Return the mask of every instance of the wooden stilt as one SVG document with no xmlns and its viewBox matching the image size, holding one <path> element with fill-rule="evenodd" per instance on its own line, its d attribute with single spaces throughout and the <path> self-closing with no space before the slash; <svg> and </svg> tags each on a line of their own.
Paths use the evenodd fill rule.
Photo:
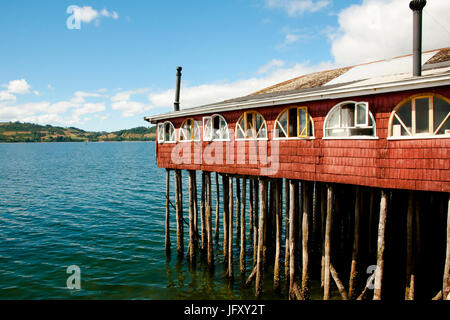
<svg viewBox="0 0 450 320">
<path fill-rule="evenodd" d="M 228 246 L 229 240 L 228 242 L 229 230 L 228 226 L 229 220 L 229 180 L 227 176 L 223 175 L 222 175 L 223 197 L 223 206 L 224 210 L 223 215 L 223 260 L 224 264 L 228 264 Z"/>
<path fill-rule="evenodd" d="M 206 192 L 206 204 L 205 217 L 207 237 L 207 264 L 210 269 L 214 266 L 213 248 L 212 225 L 212 205 L 211 182 L 211 176 L 210 172 L 206 172 L 205 176 Z"/>
<path fill-rule="evenodd" d="M 236 178 L 236 226 L 235 233 L 236 231 L 236 248 L 240 248 L 240 223 L 241 213 L 240 215 L 241 209 L 241 187 L 240 178 Z"/>
<path fill-rule="evenodd" d="M 289 285 L 289 273 L 290 258 L 289 235 L 290 230 L 289 227 L 289 194 L 290 194 L 289 187 L 289 180 L 285 178 L 285 215 L 286 219 L 285 226 L 285 275 L 286 285 Z"/>
<path fill-rule="evenodd" d="M 206 172 L 202 171 L 201 194 L 201 210 L 200 214 L 201 232 L 201 249 L 203 255 L 206 249 L 206 230 L 205 213 L 206 189 L 205 176 Z"/>
<path fill-rule="evenodd" d="M 414 266 L 413 242 L 414 206 L 414 194 L 411 190 L 408 193 L 407 225 L 407 239 L 406 243 L 407 247 L 406 260 L 406 281 L 405 296 L 405 300 L 414 300 Z"/>
<path fill-rule="evenodd" d="M 302 184 L 303 205 L 302 226 L 302 295 L 304 300 L 309 300 L 310 294 L 309 264 L 309 234 L 310 224 L 309 220 L 310 210 L 310 199 L 309 195 L 310 191 L 310 183 L 305 181 Z"/>
<path fill-rule="evenodd" d="M 191 265 L 195 263 L 196 254 L 195 241 L 194 236 L 195 238 L 194 217 L 194 181 L 195 171 L 191 170 L 188 171 L 189 177 L 189 236 L 188 255 L 188 259 Z"/>
<path fill-rule="evenodd" d="M 170 239 L 170 187 L 170 170 L 166 168 L 166 205 L 165 226 L 165 247 L 166 255 L 169 256 L 171 251 L 170 246 L 171 246 Z"/>
<path fill-rule="evenodd" d="M 254 206 L 253 202 L 254 196 L 254 181 L 253 179 L 249 179 L 249 223 L 250 237 L 253 247 L 253 238 L 254 228 Z"/>
<path fill-rule="evenodd" d="M 275 251 L 274 274 L 274 291 L 279 293 L 280 287 L 280 265 L 281 261 L 280 260 L 281 242 L 282 222 L 282 209 L 281 196 L 282 180 L 277 180 L 274 184 L 274 190 L 275 202 L 274 206 L 275 212 Z"/>
<path fill-rule="evenodd" d="M 256 271 L 256 275 L 255 294 L 257 298 L 261 297 L 262 291 L 262 285 L 263 277 L 262 273 L 263 269 L 263 245 L 264 231 L 263 233 L 264 228 L 266 215 L 265 214 L 267 203 L 266 204 L 267 198 L 267 181 L 262 178 L 259 179 L 260 203 L 259 222 L 258 243 Z"/>
<path fill-rule="evenodd" d="M 182 176 L 181 170 L 177 169 L 175 171 L 175 183 L 176 205 L 176 211 L 177 233 L 177 255 L 180 259 L 184 257 L 184 232 L 183 219 L 182 196 L 182 191 L 181 174 Z"/>
<path fill-rule="evenodd" d="M 194 198 L 193 196 L 194 202 L 194 249 L 197 253 L 199 243 L 199 239 L 198 222 L 199 209 L 198 206 L 197 187 L 197 178 L 196 180 L 197 175 L 195 173 L 192 177 L 193 181 L 193 192 Z"/>
<path fill-rule="evenodd" d="M 253 244 L 253 260 L 254 264 L 256 264 L 257 258 L 258 245 L 259 237 L 258 233 L 259 227 L 259 184 L 258 180 L 254 180 L 254 223 Z"/>
<path fill-rule="evenodd" d="M 289 271 L 289 298 L 293 299 L 295 295 L 294 293 L 295 275 L 295 249 L 296 251 L 295 242 L 295 231 L 296 222 L 295 224 L 296 217 L 295 213 L 297 209 L 295 205 L 295 199 L 298 195 L 298 183 L 294 180 L 289 180 L 289 191 L 290 195 L 289 214 L 289 247 L 290 253 L 289 258 L 290 256 Z"/>
<path fill-rule="evenodd" d="M 349 296 L 351 300 L 356 298 L 355 286 L 355 282 L 357 275 L 357 265 L 359 257 L 359 240 L 360 218 L 360 197 L 361 199 L 360 191 L 360 187 L 356 185 L 355 196 L 354 222 L 354 229 L 353 246 L 352 259 L 350 275 L 349 288 Z"/>
<path fill-rule="evenodd" d="M 330 256 L 331 234 L 331 229 L 333 218 L 332 214 L 333 214 L 332 202 L 333 198 L 333 189 L 331 185 L 327 185 L 327 211 L 325 231 L 325 250 L 324 273 L 324 300 L 329 300 L 330 296 Z"/>
<path fill-rule="evenodd" d="M 240 223 L 241 223 L 240 230 L 240 270 L 241 274 L 245 274 L 246 268 L 246 222 L 245 215 L 246 205 L 247 183 L 247 179 L 243 177 L 242 184 L 242 200 L 240 214 L 241 214 Z"/>
<path fill-rule="evenodd" d="M 443 283 L 443 299 L 449 300 L 450 298 L 449 293 L 450 295 L 450 193 L 449 196 L 447 214 L 447 232 L 446 257 L 444 270 Z"/>
<path fill-rule="evenodd" d="M 326 223 L 327 193 L 327 189 L 326 187 L 323 183 L 321 186 L 321 201 L 320 205 L 321 223 L 321 238 L 322 240 L 321 245 L 322 243 L 321 250 L 321 287 L 324 287 L 325 264 L 325 231 Z"/>
<path fill-rule="evenodd" d="M 382 290 L 382 285 L 384 266 L 384 260 L 385 238 L 385 231 L 387 214 L 388 204 L 388 194 L 386 190 L 381 190 L 380 213 L 378 228 L 378 233 L 377 256 L 377 267 L 375 273 L 375 284 L 374 295 L 373 300 L 381 300 Z"/>
<path fill-rule="evenodd" d="M 229 175 L 229 209 L 228 230 L 228 270 L 227 274 L 230 279 L 233 279 L 233 213 L 234 209 L 233 182 L 233 177 Z"/>
<path fill-rule="evenodd" d="M 219 175 L 216 171 L 215 175 L 216 189 L 216 198 L 215 223 L 214 234 L 215 242 L 218 243 L 219 239 L 219 212 L 220 196 L 219 179 Z"/>
<path fill-rule="evenodd" d="M 340 293 L 343 300 L 348 300 L 349 298 L 347 294 L 347 292 L 342 282 L 339 277 L 338 273 L 337 272 L 334 268 L 332 264 L 330 262 L 330 272 L 333 279 L 336 284 L 337 288 Z"/>
</svg>

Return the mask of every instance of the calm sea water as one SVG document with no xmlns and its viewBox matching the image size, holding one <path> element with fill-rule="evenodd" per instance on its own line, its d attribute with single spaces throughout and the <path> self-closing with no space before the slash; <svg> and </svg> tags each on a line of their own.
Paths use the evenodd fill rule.
<svg viewBox="0 0 450 320">
<path fill-rule="evenodd" d="M 216 255 L 216 267 L 212 275 L 199 263 L 195 269 L 190 269 L 186 262 L 176 260 L 174 247 L 171 259 L 167 259 L 164 250 L 165 186 L 165 170 L 157 168 L 154 158 L 155 146 L 153 142 L 119 143 L 48 143 L 26 144 L 0 144 L 0 299 L 253 299 L 253 288 L 242 289 L 237 260 L 235 274 L 239 276 L 232 284 L 221 278 L 224 272 L 221 255 Z M 81 271 L 81 290 L 69 290 L 65 284 L 69 276 L 66 272 L 69 265 L 77 265 Z M 286 299 L 285 289 L 278 296 L 272 293 L 269 272 L 266 276 L 264 299 Z M 172 234 L 172 243 L 176 243 L 174 209 L 171 216 Z M 188 208 L 187 189 L 184 193 L 184 209 Z M 185 243 L 188 243 L 188 227 L 185 231 Z M 221 252 L 221 239 L 215 248 Z M 187 187 L 187 173 L 183 178 Z"/>
</svg>

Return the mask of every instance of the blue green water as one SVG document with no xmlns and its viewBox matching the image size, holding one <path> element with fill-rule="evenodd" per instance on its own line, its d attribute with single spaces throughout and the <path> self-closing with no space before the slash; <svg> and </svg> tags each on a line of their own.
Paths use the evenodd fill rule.
<svg viewBox="0 0 450 320">
<path fill-rule="evenodd" d="M 0 299 L 218 299 L 253 299 L 253 288 L 242 289 L 240 278 L 232 283 L 221 278 L 224 271 L 221 254 L 216 255 L 216 268 L 212 274 L 199 264 L 196 269 L 190 269 L 185 261 L 177 261 L 173 247 L 171 259 L 167 260 L 164 249 L 165 186 L 165 170 L 156 168 L 154 157 L 155 147 L 154 142 L 119 143 L 70 143 L 0 144 Z M 66 270 L 69 265 L 77 265 L 81 271 L 81 289 L 68 290 L 66 283 L 68 276 Z M 269 278 L 265 283 L 264 299 L 285 298 L 284 288 L 281 295 L 273 295 L 271 288 L 272 283 Z M 172 209 L 171 219 L 172 231 L 172 243 L 175 243 L 175 215 Z M 184 209 L 188 208 L 187 189 L 184 193 Z M 187 248 L 189 228 L 185 228 L 185 243 Z M 221 239 L 214 252 L 221 252 Z M 253 262 L 249 258 L 248 269 Z M 236 260 L 236 276 L 239 267 Z M 183 179 L 188 180 L 185 173 Z"/>
</svg>

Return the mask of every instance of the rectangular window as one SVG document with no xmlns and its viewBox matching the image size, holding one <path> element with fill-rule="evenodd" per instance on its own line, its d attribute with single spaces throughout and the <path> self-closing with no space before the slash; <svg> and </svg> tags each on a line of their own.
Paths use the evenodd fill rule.
<svg viewBox="0 0 450 320">
<path fill-rule="evenodd" d="M 211 141 L 213 137 L 212 125 L 212 121 L 211 117 L 203 117 L 203 140 L 206 141 Z"/>
<path fill-rule="evenodd" d="M 160 143 L 164 142 L 164 124 L 162 123 L 158 123 L 158 128 L 157 126 L 158 134 L 158 142 L 160 142 Z"/>
<path fill-rule="evenodd" d="M 369 120 L 369 112 L 368 103 L 364 102 L 361 102 L 356 104 L 355 121 L 355 125 L 358 127 L 364 126 L 368 126 Z"/>
<path fill-rule="evenodd" d="M 307 107 L 300 107 L 296 110 L 298 110 L 298 127 L 297 136 L 300 137 L 304 137 L 308 136 L 308 114 Z"/>
<path fill-rule="evenodd" d="M 416 133 L 417 134 L 426 134 L 430 133 L 429 122 L 429 98 L 421 98 L 415 100 Z"/>
</svg>

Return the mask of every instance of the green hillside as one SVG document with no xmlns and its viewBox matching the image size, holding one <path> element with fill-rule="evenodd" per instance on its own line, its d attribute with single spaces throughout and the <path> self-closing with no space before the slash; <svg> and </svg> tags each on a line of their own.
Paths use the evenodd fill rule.
<svg viewBox="0 0 450 320">
<path fill-rule="evenodd" d="M 156 126 L 148 128 L 143 126 L 114 132 L 89 132 L 78 128 L 72 127 L 65 128 L 48 125 L 42 125 L 27 123 L 13 122 L 0 123 L 0 142 L 84 142 L 107 141 L 154 141 L 156 136 Z"/>
</svg>

